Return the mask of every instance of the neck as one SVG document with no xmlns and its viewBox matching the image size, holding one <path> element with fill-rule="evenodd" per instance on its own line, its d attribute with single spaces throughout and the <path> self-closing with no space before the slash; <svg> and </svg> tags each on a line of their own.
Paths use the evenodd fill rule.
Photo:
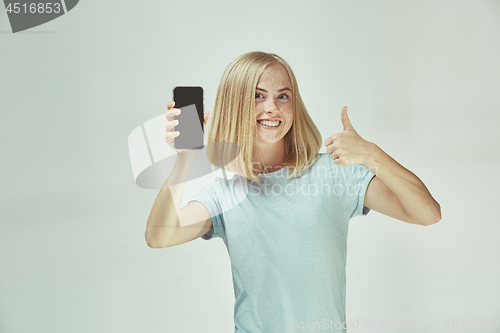
<svg viewBox="0 0 500 333">
<path fill-rule="evenodd" d="M 255 142 L 254 145 L 253 154 L 255 163 L 253 167 L 254 170 L 259 170 L 259 173 L 268 173 L 276 171 L 282 168 L 284 163 L 286 159 L 285 150 L 285 142 L 283 138 L 279 141 L 274 143 L 259 143 Z"/>
</svg>

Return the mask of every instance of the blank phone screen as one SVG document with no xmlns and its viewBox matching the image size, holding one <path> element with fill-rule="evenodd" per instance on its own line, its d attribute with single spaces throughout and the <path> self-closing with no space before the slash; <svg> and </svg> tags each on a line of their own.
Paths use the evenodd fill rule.
<svg viewBox="0 0 500 333">
<path fill-rule="evenodd" d="M 178 149 L 200 149 L 204 146 L 203 137 L 204 126 L 203 103 L 203 91 L 202 87 L 176 87 L 174 90 L 173 98 L 175 102 L 175 108 L 181 109 L 181 114 L 173 118 L 179 120 L 179 125 L 175 126 L 175 130 L 180 132 L 179 136 L 174 138 L 174 146 Z M 198 119 L 198 123 L 196 123 L 196 119 Z"/>
<path fill-rule="evenodd" d="M 174 138 L 174 147 L 177 149 L 199 149 L 203 148 L 204 144 L 203 139 L 203 130 L 198 120 L 196 107 L 195 104 L 193 104 L 180 108 L 181 113 L 174 118 L 179 120 L 179 124 L 175 126 L 175 130 L 180 132 L 180 135 Z"/>
</svg>

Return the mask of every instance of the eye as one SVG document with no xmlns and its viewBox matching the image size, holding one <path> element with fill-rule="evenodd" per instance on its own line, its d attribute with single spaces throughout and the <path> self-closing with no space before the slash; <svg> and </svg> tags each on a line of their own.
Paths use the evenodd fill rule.
<svg viewBox="0 0 500 333">
<path fill-rule="evenodd" d="M 258 96 L 263 96 L 261 94 L 257 93 L 256 92 L 255 97 L 256 99 L 260 97 Z"/>
<path fill-rule="evenodd" d="M 286 97 L 282 99 L 284 99 L 289 97 L 289 96 L 285 94 L 281 94 L 283 95 L 280 95 L 280 97 L 284 96 Z"/>
</svg>

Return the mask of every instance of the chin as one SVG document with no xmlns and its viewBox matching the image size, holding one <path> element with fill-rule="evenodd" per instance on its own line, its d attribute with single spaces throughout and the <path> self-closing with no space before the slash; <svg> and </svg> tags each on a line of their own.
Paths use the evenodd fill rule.
<svg viewBox="0 0 500 333">
<path fill-rule="evenodd" d="M 284 137 L 280 138 L 265 138 L 259 137 L 257 142 L 259 143 L 266 144 L 271 144 L 279 142 L 284 139 L 282 138 Z"/>
</svg>

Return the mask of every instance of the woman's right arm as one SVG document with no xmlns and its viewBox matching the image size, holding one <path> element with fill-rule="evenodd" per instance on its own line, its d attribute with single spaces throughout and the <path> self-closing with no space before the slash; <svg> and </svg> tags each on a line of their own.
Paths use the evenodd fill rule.
<svg viewBox="0 0 500 333">
<path fill-rule="evenodd" d="M 169 247 L 187 242 L 197 238 L 203 235 L 212 229 L 212 223 L 210 214 L 205 206 L 199 202 L 195 201 L 191 201 L 180 210 L 180 205 L 185 185 L 190 171 L 200 150 L 178 150 L 173 145 L 173 138 L 179 135 L 179 132 L 174 132 L 173 127 L 178 124 L 177 120 L 173 120 L 174 115 L 179 114 L 180 110 L 173 108 L 175 102 L 170 102 L 166 113 L 167 123 L 167 128 L 165 138 L 166 142 L 178 153 L 177 158 L 172 171 L 162 187 L 154 203 L 149 217 L 147 223 L 145 235 L 146 241 L 149 246 L 153 248 L 160 248 Z M 205 124 L 207 124 L 210 114 L 208 111 L 205 115 Z M 179 221 L 182 221 L 183 228 Z"/>
</svg>

